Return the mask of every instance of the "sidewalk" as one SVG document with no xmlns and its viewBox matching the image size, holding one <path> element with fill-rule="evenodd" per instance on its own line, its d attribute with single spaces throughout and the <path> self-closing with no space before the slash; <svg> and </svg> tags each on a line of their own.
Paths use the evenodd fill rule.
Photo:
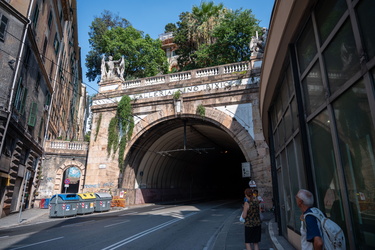
<svg viewBox="0 0 375 250">
<path fill-rule="evenodd" d="M 234 212 L 230 217 L 228 217 L 222 228 L 218 229 L 217 235 L 213 242 L 211 250 L 234 250 L 245 249 L 244 240 L 244 225 L 239 221 L 240 209 Z M 262 234 L 259 246 L 261 250 L 269 249 L 286 250 L 296 249 L 283 237 L 278 235 L 277 223 L 275 223 L 273 213 L 269 212 L 264 212 L 264 220 L 262 224 Z M 32 208 L 22 211 L 21 215 L 17 213 L 12 214 L 0 219 L 0 229 L 35 223 L 40 223 L 49 220 L 49 209 Z"/>
<path fill-rule="evenodd" d="M 5 228 L 28 224 L 33 223 L 34 220 L 42 217 L 48 219 L 49 217 L 49 209 L 48 209 L 32 208 L 34 209 L 29 209 L 25 210 L 20 213 L 14 213 L 0 219 L 0 228 Z"/>
<path fill-rule="evenodd" d="M 212 250 L 232 250 L 245 249 L 244 238 L 244 225 L 239 220 L 241 211 L 239 208 L 238 211 L 234 212 L 227 220 L 225 224 L 218 234 L 213 247 L 212 246 Z M 263 212 L 264 220 L 262 223 L 262 232 L 261 241 L 259 244 L 259 248 L 262 250 L 268 249 L 287 250 L 296 250 L 284 237 L 278 235 L 277 224 L 274 219 L 274 216 L 272 212 Z"/>
</svg>

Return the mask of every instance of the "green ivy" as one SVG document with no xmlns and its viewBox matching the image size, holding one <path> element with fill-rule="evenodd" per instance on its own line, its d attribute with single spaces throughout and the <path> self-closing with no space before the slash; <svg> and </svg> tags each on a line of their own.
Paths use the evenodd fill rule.
<svg viewBox="0 0 375 250">
<path fill-rule="evenodd" d="M 134 126 L 134 120 L 132 112 L 131 101 L 130 96 L 123 96 L 118 105 L 117 110 L 115 117 L 111 119 L 108 130 L 108 139 L 107 148 L 108 156 L 110 156 L 111 152 L 116 153 L 119 148 L 118 157 L 118 162 L 121 173 L 123 169 L 124 155 L 126 144 L 131 138 L 133 132 Z M 119 139 L 121 135 L 121 139 Z"/>
<path fill-rule="evenodd" d="M 173 93 L 173 99 L 177 100 L 181 97 L 182 93 L 182 92 L 183 91 L 179 90 Z"/>
<path fill-rule="evenodd" d="M 196 113 L 202 117 L 206 116 L 205 115 L 205 107 L 201 104 L 199 105 L 198 106 L 196 110 Z"/>
<path fill-rule="evenodd" d="M 96 132 L 94 141 L 98 140 L 97 139 L 100 127 L 102 118 L 102 114 L 100 112 L 99 118 L 97 122 Z"/>
<path fill-rule="evenodd" d="M 117 116 L 116 116 L 112 118 L 109 124 L 108 131 L 108 136 L 107 151 L 109 157 L 113 148 L 114 155 L 116 152 L 118 147 L 118 143 L 119 133 L 118 134 L 119 129 L 118 124 L 118 120 Z"/>
</svg>

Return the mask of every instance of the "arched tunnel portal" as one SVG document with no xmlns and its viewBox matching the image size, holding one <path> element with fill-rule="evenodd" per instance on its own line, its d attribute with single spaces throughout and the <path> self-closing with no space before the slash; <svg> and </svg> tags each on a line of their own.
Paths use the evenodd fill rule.
<svg viewBox="0 0 375 250">
<path fill-rule="evenodd" d="M 230 124 L 226 126 L 219 122 L 209 118 L 196 115 L 170 117 L 151 126 L 140 135 L 130 147 L 125 162 L 125 168 L 120 182 L 127 192 L 127 203 L 132 204 L 179 200 L 187 200 L 219 198 L 238 198 L 242 196 L 244 188 L 248 187 L 249 178 L 242 178 L 241 163 L 251 161 L 251 156 L 257 155 L 254 142 L 249 133 L 234 119 L 230 118 Z"/>
</svg>

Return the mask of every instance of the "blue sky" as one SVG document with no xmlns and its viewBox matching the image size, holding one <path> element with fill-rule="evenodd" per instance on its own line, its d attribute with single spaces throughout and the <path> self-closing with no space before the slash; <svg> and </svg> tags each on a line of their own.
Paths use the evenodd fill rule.
<svg viewBox="0 0 375 250">
<path fill-rule="evenodd" d="M 83 81 L 87 86 L 87 90 L 90 95 L 97 93 L 98 86 L 96 82 L 89 82 L 85 76 L 86 72 L 85 61 L 86 55 L 90 49 L 88 41 L 89 37 L 88 34 L 91 23 L 96 16 L 100 16 L 103 10 L 108 10 L 115 14 L 127 19 L 136 29 L 140 30 L 149 35 L 154 39 L 158 38 L 158 35 L 163 33 L 165 25 L 169 23 L 176 23 L 179 19 L 179 14 L 182 12 L 191 11 L 193 5 L 200 6 L 201 0 L 184 0 L 180 1 L 172 0 L 86 0 L 77 0 L 79 43 L 81 50 L 83 77 Z M 226 0 L 218 1 L 214 0 L 215 4 L 223 3 L 224 6 L 230 9 L 251 9 L 256 18 L 261 21 L 259 26 L 268 28 L 274 0 Z"/>
</svg>

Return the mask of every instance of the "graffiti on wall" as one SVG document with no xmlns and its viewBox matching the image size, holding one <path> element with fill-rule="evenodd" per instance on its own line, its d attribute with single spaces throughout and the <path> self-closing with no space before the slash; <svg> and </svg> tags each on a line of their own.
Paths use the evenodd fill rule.
<svg viewBox="0 0 375 250">
<path fill-rule="evenodd" d="M 84 188 L 106 188 L 115 187 L 114 183 L 112 182 L 108 182 L 106 183 L 90 184 L 84 185 Z"/>
</svg>

